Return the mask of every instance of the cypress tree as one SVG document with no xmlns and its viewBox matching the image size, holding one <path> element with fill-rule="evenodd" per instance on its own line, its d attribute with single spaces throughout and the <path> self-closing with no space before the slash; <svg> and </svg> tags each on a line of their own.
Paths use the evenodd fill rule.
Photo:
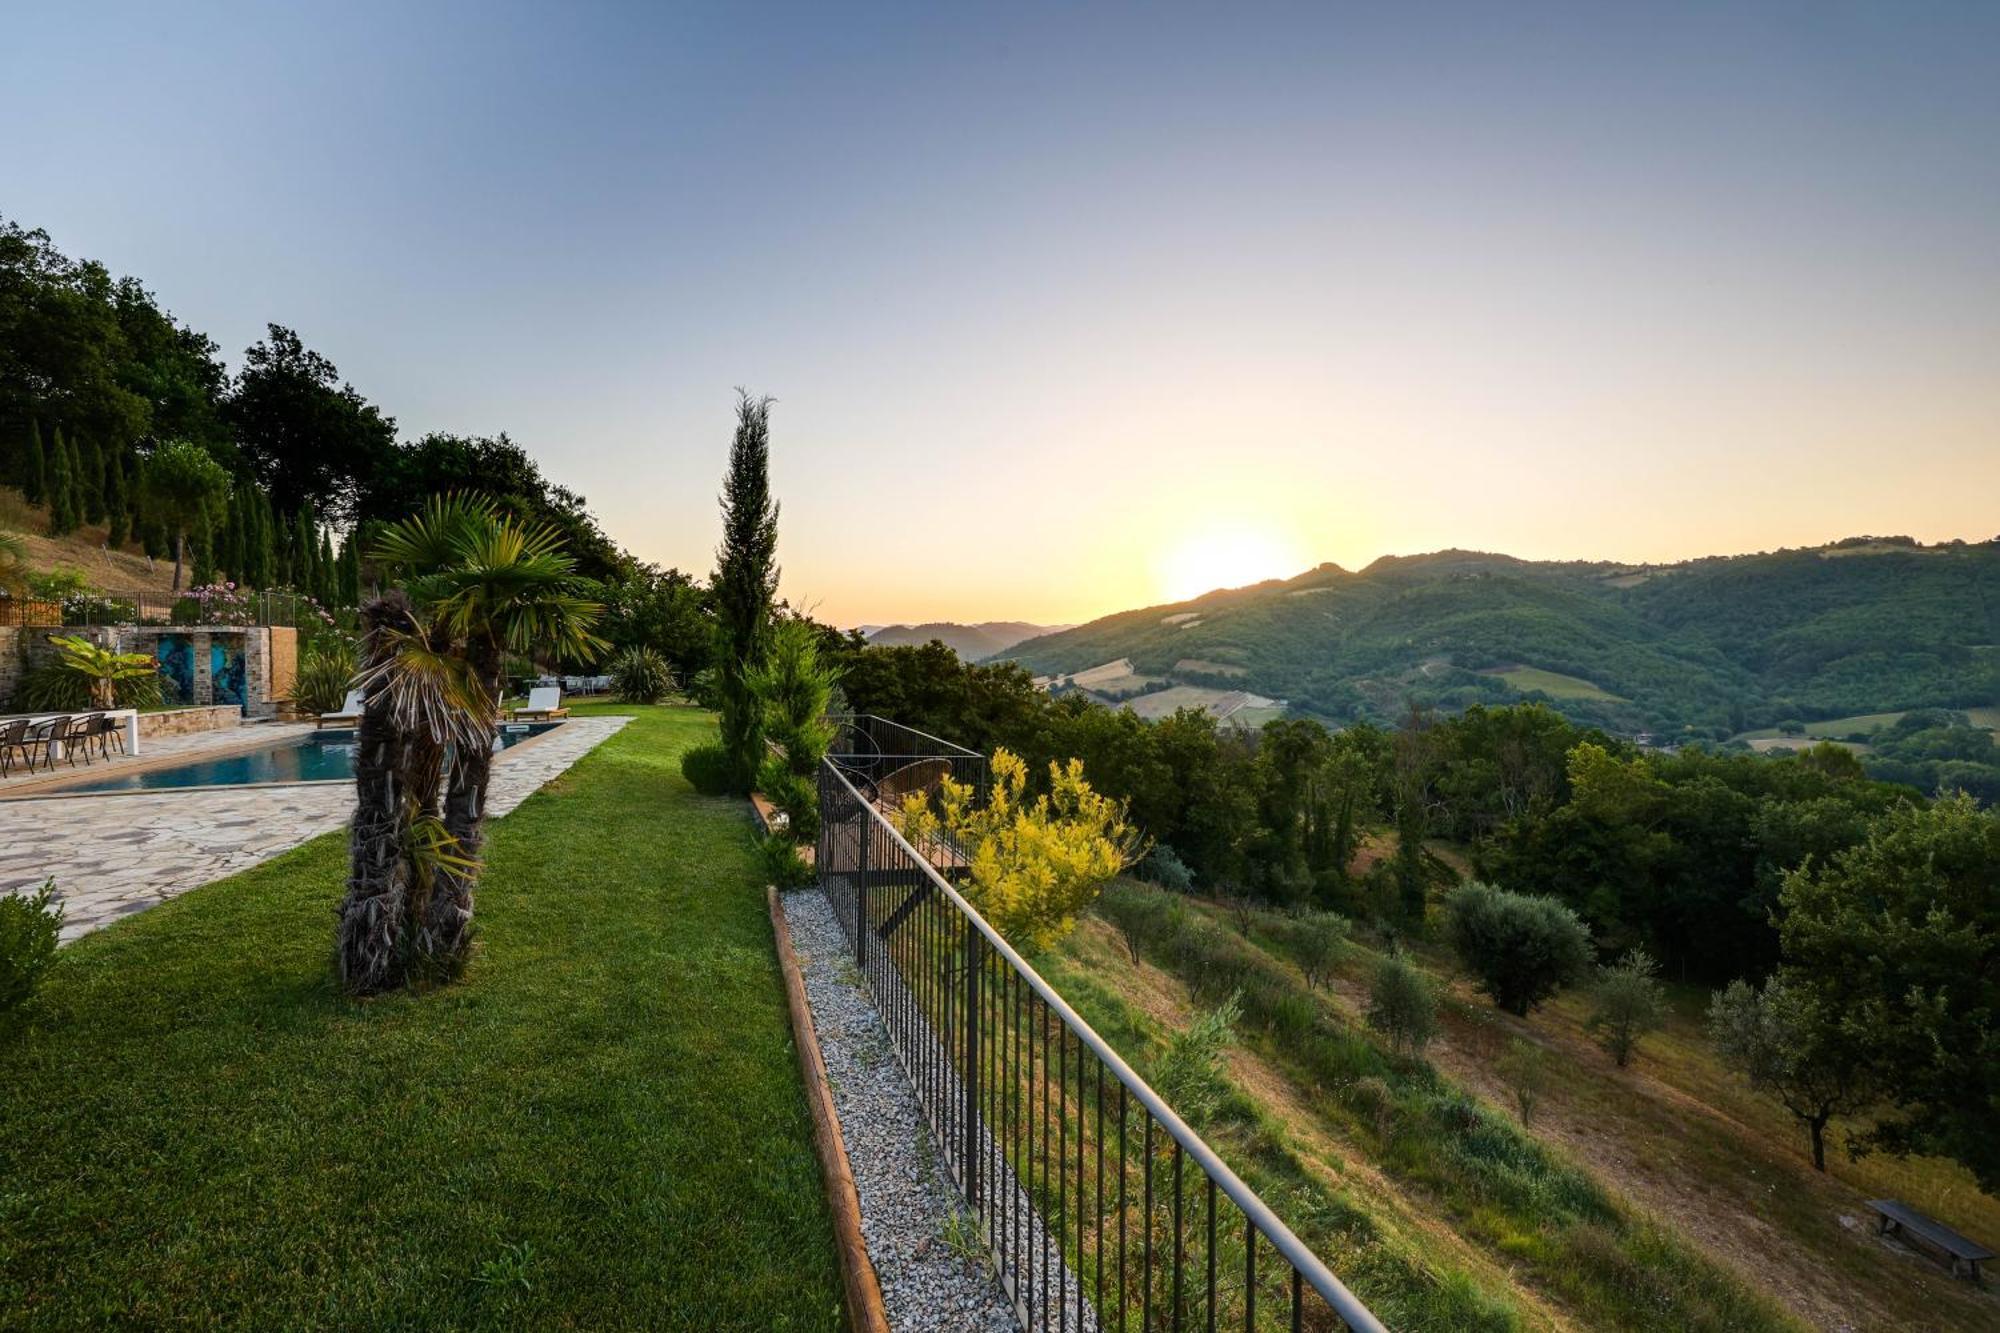
<svg viewBox="0 0 2000 1333">
<path fill-rule="evenodd" d="M 75 518 L 73 527 L 80 526 L 85 522 L 88 503 L 85 467 L 81 448 L 76 437 L 71 435 L 68 443 L 72 498 L 72 508 Z"/>
<path fill-rule="evenodd" d="M 107 546 L 116 551 L 125 544 L 130 534 L 129 500 L 125 479 L 124 448 L 115 448 L 107 452 L 105 463 L 105 505 L 107 517 Z"/>
<path fill-rule="evenodd" d="M 767 646 L 779 570 L 775 561 L 778 509 L 770 494 L 768 468 L 770 398 L 753 399 L 739 389 L 738 418 L 721 503 L 724 533 L 713 582 L 717 614 L 717 646 L 722 744 L 731 761 L 733 786 L 746 793 L 762 760 L 763 730 L 759 706 L 748 676 L 761 665 Z"/>
<path fill-rule="evenodd" d="M 37 420 L 30 422 L 27 468 L 24 480 L 24 497 L 30 504 L 44 504 L 47 498 L 49 466 Z"/>
<path fill-rule="evenodd" d="M 314 596 L 324 606 L 334 605 L 338 596 L 338 571 L 335 565 L 334 554 L 329 535 L 321 529 L 315 564 L 317 579 Z"/>
<path fill-rule="evenodd" d="M 359 528 L 348 536 L 343 546 L 340 561 L 340 575 L 339 592 L 341 604 L 348 607 L 358 606 L 360 602 L 360 589 Z"/>
<path fill-rule="evenodd" d="M 63 536 L 74 530 L 77 525 L 76 506 L 76 489 L 71 466 L 71 454 L 59 426 L 54 434 L 48 485 L 48 503 L 50 512 L 48 532 L 53 536 Z"/>
<path fill-rule="evenodd" d="M 293 553 L 289 521 L 273 511 L 273 574 L 272 587 L 287 587 L 292 585 L 292 559 Z"/>
<path fill-rule="evenodd" d="M 316 581 L 314 514 L 309 501 L 301 506 L 293 529 L 294 547 L 292 574 L 292 586 L 299 591 L 311 593 Z"/>
<path fill-rule="evenodd" d="M 214 528 L 211 516 L 212 503 L 204 502 L 197 509 L 186 536 L 192 565 L 191 584 L 196 587 L 208 586 L 216 581 L 214 550 Z"/>
<path fill-rule="evenodd" d="M 104 492 L 105 485 L 103 451 L 95 438 L 91 437 L 84 440 L 78 448 L 78 473 L 80 485 L 80 514 L 83 520 L 92 523 L 103 523 L 107 516 Z"/>
<path fill-rule="evenodd" d="M 251 555 L 254 582 L 260 589 L 273 586 L 276 560 L 273 544 L 274 517 L 267 494 L 260 489 L 253 493 L 253 513 L 255 522 L 254 543 Z"/>
</svg>

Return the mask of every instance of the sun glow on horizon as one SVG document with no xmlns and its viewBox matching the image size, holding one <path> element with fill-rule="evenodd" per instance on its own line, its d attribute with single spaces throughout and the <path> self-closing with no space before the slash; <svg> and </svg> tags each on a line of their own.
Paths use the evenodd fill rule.
<svg viewBox="0 0 2000 1333">
<path fill-rule="evenodd" d="M 1157 583 L 1164 601 L 1182 602 L 1217 589 L 1238 587 L 1268 579 L 1287 577 L 1301 572 L 1310 563 L 1288 537 L 1264 527 L 1237 525 L 1202 529 L 1183 536 L 1169 548 L 1158 564 Z"/>
</svg>

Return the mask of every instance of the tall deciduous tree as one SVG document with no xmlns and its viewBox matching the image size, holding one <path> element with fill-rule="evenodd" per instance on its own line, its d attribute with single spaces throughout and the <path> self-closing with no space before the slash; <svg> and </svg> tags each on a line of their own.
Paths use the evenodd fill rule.
<svg viewBox="0 0 2000 1333">
<path fill-rule="evenodd" d="M 760 708 L 749 678 L 766 654 L 779 572 L 775 559 L 779 507 L 771 496 L 768 471 L 770 398 L 753 398 L 739 390 L 738 419 L 721 501 L 723 531 L 713 583 L 717 612 L 717 647 L 722 743 L 731 761 L 733 784 L 746 792 L 762 759 L 763 737 Z"/>
<path fill-rule="evenodd" d="M 305 346 L 295 331 L 271 324 L 265 341 L 250 347 L 224 410 L 245 460 L 281 510 L 290 511 L 309 503 L 337 521 L 353 517 L 362 482 L 390 464 L 395 442 L 395 423 L 340 379 L 336 366 Z"/>
<path fill-rule="evenodd" d="M 1924 807 L 1906 805 L 1893 810 L 1874 827 L 1866 841 L 1820 862 L 1809 861 L 1786 877 L 1781 896 L 1781 978 L 1839 1033 L 1828 1040 L 1865 1055 L 1880 1091 L 1896 1112 L 1879 1118 L 1857 1141 L 1864 1146 L 1953 1157 L 1968 1168 L 1988 1191 L 2000 1191 L 2000 966 L 2000 816 L 1961 792 Z"/>
<path fill-rule="evenodd" d="M 1772 976 L 1760 990 L 1740 979 L 1714 996 L 1709 1013 L 1709 1034 L 1725 1064 L 1747 1077 L 1753 1086 L 1774 1095 L 1807 1130 L 1815 1169 L 1825 1171 L 1825 1131 L 1833 1116 L 1861 1111 L 1875 1099 L 1876 1086 L 1868 1055 L 1842 1031 L 1840 1015 L 1807 990 L 1790 987 L 1781 976 Z"/>
<path fill-rule="evenodd" d="M 143 469 L 142 480 L 147 511 L 163 525 L 171 540 L 175 562 L 173 588 L 178 590 L 181 586 L 189 532 L 205 515 L 207 505 L 227 491 L 228 475 L 203 446 L 189 441 L 172 441 L 157 448 Z"/>
</svg>

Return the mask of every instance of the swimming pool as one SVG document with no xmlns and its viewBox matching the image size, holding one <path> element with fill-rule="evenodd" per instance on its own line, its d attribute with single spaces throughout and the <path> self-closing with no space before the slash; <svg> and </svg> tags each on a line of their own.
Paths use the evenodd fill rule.
<svg viewBox="0 0 2000 1333">
<path fill-rule="evenodd" d="M 222 787 L 352 780 L 357 747 L 353 730 L 323 730 L 260 750 L 191 761 L 183 764 L 68 784 L 46 794 L 57 795 L 171 790 L 202 787 Z M 556 722 L 503 725 L 495 749 L 505 749 L 563 724 Z"/>
</svg>

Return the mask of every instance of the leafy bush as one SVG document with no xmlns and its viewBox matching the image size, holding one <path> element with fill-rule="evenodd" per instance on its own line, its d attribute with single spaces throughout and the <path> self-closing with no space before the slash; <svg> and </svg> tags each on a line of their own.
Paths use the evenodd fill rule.
<svg viewBox="0 0 2000 1333">
<path fill-rule="evenodd" d="M 33 894 L 0 894 L 0 1019 L 4 1017 L 28 1000 L 55 957 L 63 918 L 63 907 L 56 901 L 54 880 L 50 878 Z"/>
<path fill-rule="evenodd" d="M 1194 887 L 1194 875 L 1172 848 L 1164 844 L 1157 844 L 1135 867 L 1134 874 L 1137 878 L 1175 892 L 1184 893 L 1191 892 Z"/>
<path fill-rule="evenodd" d="M 1622 1069 L 1642 1037 L 1663 1025 L 1666 1014 L 1666 999 L 1657 975 L 1657 964 L 1644 950 L 1635 948 L 1614 966 L 1600 968 L 1586 1025 Z"/>
<path fill-rule="evenodd" d="M 1345 949 L 1350 931 L 1350 922 L 1338 914 L 1320 911 L 1307 913 L 1291 923 L 1287 931 L 1291 952 L 1298 963 L 1309 988 L 1317 989 L 1331 978 L 1335 966 Z"/>
<path fill-rule="evenodd" d="M 681 768 L 684 778 L 702 795 L 719 796 L 740 789 L 734 781 L 734 762 L 720 744 L 708 744 L 691 748 L 682 755 Z"/>
<path fill-rule="evenodd" d="M 915 844 L 946 834 L 967 850 L 970 874 L 960 886 L 979 911 L 1016 946 L 1035 952 L 1051 946 L 1074 927 L 1075 919 L 1136 856 L 1141 837 L 1128 821 L 1124 804 L 1095 792 L 1086 779 L 1081 759 L 1049 764 L 1049 791 L 1029 799 L 1027 766 L 1022 760 L 1002 747 L 993 756 L 991 785 L 984 805 L 975 805 L 973 787 L 946 776 L 940 784 L 935 809 L 926 793 L 912 793 L 901 811 L 905 835 Z"/>
<path fill-rule="evenodd" d="M 799 843 L 813 843 L 819 835 L 820 821 L 817 790 L 813 781 L 792 771 L 783 759 L 772 755 L 765 762 L 758 775 L 757 788 L 787 819 L 790 839 Z"/>
<path fill-rule="evenodd" d="M 1397 1052 L 1419 1055 L 1439 1031 L 1437 989 L 1423 971 L 1398 952 L 1385 956 L 1378 964 L 1371 987 L 1367 1016 L 1368 1025 L 1387 1036 Z"/>
<path fill-rule="evenodd" d="M 749 683 L 761 709 L 765 733 L 782 748 L 793 771 L 803 776 L 814 773 L 832 740 L 834 730 L 825 719 L 838 672 L 819 651 L 819 631 L 809 620 L 789 619 L 775 625 L 766 661 L 749 675 Z"/>
<path fill-rule="evenodd" d="M 1155 1068 L 1154 1087 L 1184 1120 L 1197 1127 L 1206 1124 L 1220 1107 L 1229 1087 L 1223 1071 L 1223 1053 L 1233 1040 L 1233 1030 L 1242 1013 L 1240 997 L 1233 995 L 1174 1035 Z"/>
<path fill-rule="evenodd" d="M 1502 1010 L 1522 1017 L 1576 977 L 1589 961 L 1592 947 L 1587 928 L 1572 910 L 1554 899 L 1518 894 L 1471 880 L 1454 891 L 1447 900 L 1449 938 L 1462 963 L 1478 980 L 1481 987 Z"/>
<path fill-rule="evenodd" d="M 1167 904 L 1159 893 L 1133 884 L 1120 882 L 1108 887 L 1095 904 L 1097 912 L 1115 928 L 1124 942 L 1133 963 L 1139 963 L 1144 945 L 1163 936 L 1168 932 Z"/>
<path fill-rule="evenodd" d="M 796 844 L 786 837 L 774 835 L 760 838 L 755 843 L 761 869 L 767 881 L 782 890 L 806 887 L 815 881 L 814 868 L 803 859 Z"/>
<path fill-rule="evenodd" d="M 612 662 L 611 673 L 614 687 L 622 699 L 631 703 L 656 704 L 666 697 L 672 688 L 671 672 L 666 660 L 651 647 L 636 645 L 626 649 Z"/>
<path fill-rule="evenodd" d="M 354 649 L 338 640 L 330 640 L 300 655 L 290 697 L 303 711 L 314 714 L 333 713 L 342 707 L 358 667 Z"/>
<path fill-rule="evenodd" d="M 45 663 L 30 670 L 23 675 L 16 697 L 18 704 L 27 711 L 74 712 L 93 709 L 92 678 L 74 670 L 59 660 Z M 118 679 L 113 683 L 115 706 L 120 708 L 146 709 L 159 707 L 163 701 L 162 679 L 156 670 L 149 674 Z"/>
</svg>

